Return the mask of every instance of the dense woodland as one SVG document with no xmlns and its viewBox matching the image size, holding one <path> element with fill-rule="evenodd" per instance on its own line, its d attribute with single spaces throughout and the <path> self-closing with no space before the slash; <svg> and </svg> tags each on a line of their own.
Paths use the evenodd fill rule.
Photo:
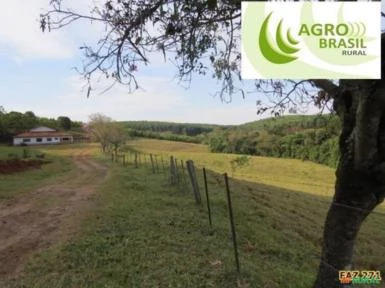
<svg viewBox="0 0 385 288">
<path fill-rule="evenodd" d="M 165 122 L 147 121 L 130 121 L 120 122 L 130 138 L 138 137 L 207 144 L 211 152 L 242 154 L 275 157 L 293 158 L 311 161 L 335 167 L 338 160 L 338 138 L 340 129 L 340 121 L 335 115 L 329 115 L 296 116 L 284 116 L 266 119 L 235 126 Z M 11 142 L 13 135 L 26 131 L 37 126 L 45 126 L 60 130 L 70 130 L 75 131 L 82 126 L 81 122 L 73 121 L 65 116 L 61 116 L 56 119 L 36 116 L 33 112 L 29 111 L 23 113 L 14 111 L 6 112 L 0 105 L 0 142 L 7 143 Z"/>
<path fill-rule="evenodd" d="M 216 152 L 233 153 L 275 157 L 293 158 L 312 161 L 334 167 L 336 166 L 338 159 L 338 137 L 340 129 L 340 121 L 336 116 L 330 115 L 316 115 L 312 116 L 285 116 L 277 118 L 272 118 L 249 123 L 231 128 L 222 128 L 216 129 L 208 135 L 208 144 L 211 152 Z"/>
<path fill-rule="evenodd" d="M 197 124 L 185 124 L 164 122 L 144 121 L 133 121 L 123 122 L 131 137 L 139 137 L 207 144 L 211 152 L 233 153 L 274 157 L 296 158 L 297 159 L 308 160 L 330 166 L 335 167 L 338 159 L 338 139 L 340 128 L 340 120 L 334 115 L 322 115 L 300 116 L 295 115 L 278 117 L 261 120 L 236 126 L 228 126 Z"/>
<path fill-rule="evenodd" d="M 75 121 L 71 121 L 70 117 L 64 116 L 60 116 L 56 119 L 36 116 L 33 111 L 28 111 L 23 113 L 14 111 L 6 112 L 4 108 L 0 105 L 0 142 L 7 143 L 11 143 L 13 135 L 24 132 L 37 126 L 46 126 L 55 129 L 68 131 L 71 130 L 75 130 L 75 131 L 81 127 L 81 122 Z"/>
<path fill-rule="evenodd" d="M 122 122 L 131 137 L 139 137 L 150 138 L 174 141 L 196 143 L 205 143 L 205 135 L 217 128 L 226 126 L 224 126 L 205 124 L 177 123 L 169 122 L 147 121 L 126 121 Z"/>
</svg>

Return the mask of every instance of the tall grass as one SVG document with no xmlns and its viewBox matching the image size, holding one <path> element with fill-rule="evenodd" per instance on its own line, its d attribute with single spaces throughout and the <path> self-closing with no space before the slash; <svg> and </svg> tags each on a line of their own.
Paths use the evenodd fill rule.
<svg viewBox="0 0 385 288">
<path fill-rule="evenodd" d="M 50 162 L 41 166 L 41 168 L 28 170 L 22 172 L 11 174 L 0 174 L 0 201 L 3 199 L 9 199 L 23 193 L 34 191 L 36 188 L 56 182 L 60 179 L 70 181 L 78 176 L 77 166 L 72 163 L 71 156 L 78 154 L 93 156 L 98 155 L 98 146 L 95 144 L 78 144 L 76 145 L 57 145 L 25 147 L 14 147 L 0 146 L 0 159 L 10 159 L 10 157 L 17 157 L 21 160 L 25 154 L 29 157 L 28 159 L 34 158 L 38 155 L 44 154 L 44 160 Z"/>
<path fill-rule="evenodd" d="M 167 143 L 162 141 L 146 141 L 132 143 L 134 148 L 149 152 L 171 153 L 179 157 L 197 157 L 195 162 L 204 164 L 210 169 L 208 179 L 213 215 L 213 230 L 209 228 L 205 205 L 196 206 L 189 185 L 169 186 L 167 174 L 152 174 L 149 164 L 134 168 L 131 162 L 125 168 L 119 163 L 110 163 L 105 159 L 105 165 L 111 165 L 110 177 L 100 188 L 95 209 L 83 225 L 83 232 L 66 244 L 49 250 L 34 257 L 22 278 L 14 282 L 0 283 L 1 287 L 188 287 L 266 287 L 270 288 L 287 287 L 299 288 L 311 287 L 318 267 L 324 220 L 331 198 L 321 187 L 322 183 L 331 185 L 334 180 L 331 169 L 318 165 L 292 160 L 273 159 L 253 158 L 250 164 L 235 171 L 230 183 L 232 193 L 241 264 L 241 276 L 235 273 L 233 253 L 230 237 L 223 177 L 217 173 L 228 169 L 228 161 L 232 156 L 204 153 L 200 151 L 189 152 L 181 147 L 178 153 L 174 145 L 171 151 L 167 151 Z M 365 221 L 358 239 L 355 254 L 356 269 L 366 270 L 371 269 L 380 270 L 385 274 L 384 216 L 373 214 Z M 291 185 L 298 189 L 283 188 L 285 179 L 292 178 Z M 203 185 L 201 170 L 197 172 L 202 192 Z M 258 178 L 252 178 L 253 174 L 259 174 Z M 270 185 L 261 182 L 270 182 L 277 185 Z"/>
</svg>

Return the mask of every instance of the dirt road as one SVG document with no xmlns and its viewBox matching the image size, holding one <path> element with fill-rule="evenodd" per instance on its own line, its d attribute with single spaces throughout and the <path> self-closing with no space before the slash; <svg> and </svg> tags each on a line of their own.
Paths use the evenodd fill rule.
<svg viewBox="0 0 385 288">
<path fill-rule="evenodd" d="M 29 256 L 33 253 L 64 241 L 76 232 L 81 219 L 86 215 L 90 208 L 92 203 L 92 196 L 102 181 L 106 178 L 107 172 L 106 168 L 92 160 L 83 153 L 72 156 L 78 170 L 74 177 L 65 178 L 52 185 L 42 187 L 37 190 L 8 201 L 0 203 L 0 280 L 12 278 L 20 272 Z"/>
</svg>

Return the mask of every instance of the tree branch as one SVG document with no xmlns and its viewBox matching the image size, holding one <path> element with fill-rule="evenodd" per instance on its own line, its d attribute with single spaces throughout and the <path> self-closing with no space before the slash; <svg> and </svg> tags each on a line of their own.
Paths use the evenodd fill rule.
<svg viewBox="0 0 385 288">
<path fill-rule="evenodd" d="M 335 85 L 331 80 L 319 79 L 309 79 L 307 80 L 318 88 L 323 90 L 333 97 L 336 95 L 339 88 L 339 86 Z"/>
</svg>

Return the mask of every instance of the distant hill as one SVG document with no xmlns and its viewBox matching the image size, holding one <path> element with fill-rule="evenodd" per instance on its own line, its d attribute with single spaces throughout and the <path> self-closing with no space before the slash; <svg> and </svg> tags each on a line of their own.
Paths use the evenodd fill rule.
<svg viewBox="0 0 385 288">
<path fill-rule="evenodd" d="M 338 159 L 338 139 L 340 128 L 340 121 L 338 117 L 334 115 L 326 114 L 328 115 L 303 115 L 285 116 L 270 118 L 252 122 L 229 128 L 215 128 L 208 136 L 208 143 L 210 151 L 215 152 L 233 153 L 277 157 L 294 158 L 307 160 L 328 165 L 334 167 Z"/>
<path fill-rule="evenodd" d="M 239 125 L 239 127 L 250 129 L 256 129 L 278 127 L 288 127 L 292 126 L 311 127 L 319 127 L 324 125 L 331 120 L 337 117 L 334 115 L 327 114 L 325 115 L 290 115 L 277 117 L 273 117 L 255 121 Z"/>
<path fill-rule="evenodd" d="M 202 143 L 207 134 L 211 132 L 215 129 L 220 127 L 225 128 L 226 126 L 207 124 L 179 123 L 168 122 L 154 121 L 123 121 L 122 124 L 127 130 L 130 136 L 135 137 L 153 138 L 158 139 L 176 141 L 195 143 Z"/>
<path fill-rule="evenodd" d="M 176 141 L 207 144 L 211 152 L 217 152 L 243 154 L 308 160 L 334 167 L 338 159 L 338 137 L 340 129 L 339 117 L 327 114 L 325 115 L 297 115 L 283 116 L 264 119 L 239 125 L 223 125 L 201 124 L 181 123 L 150 121 L 129 121 L 121 122 L 131 136 Z"/>
</svg>

